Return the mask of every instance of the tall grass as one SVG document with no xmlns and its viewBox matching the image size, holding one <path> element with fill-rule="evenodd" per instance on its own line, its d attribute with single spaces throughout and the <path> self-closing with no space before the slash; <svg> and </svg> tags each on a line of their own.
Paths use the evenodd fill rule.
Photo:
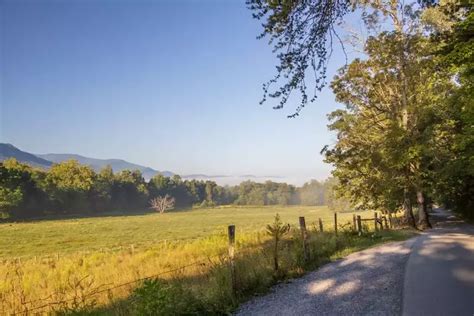
<svg viewBox="0 0 474 316">
<path fill-rule="evenodd" d="M 237 226 L 236 245 L 236 289 L 231 286 L 227 252 L 227 237 L 223 232 L 199 239 L 158 244 L 147 248 L 129 249 L 113 252 L 95 252 L 88 254 L 78 253 L 44 259 L 6 260 L 0 267 L 0 275 L 5 276 L 0 281 L 0 310 L 2 314 L 21 312 L 30 314 L 36 311 L 60 313 L 78 312 L 82 313 L 119 315 L 140 314 L 159 315 L 192 314 L 219 314 L 231 312 L 240 302 L 257 293 L 262 293 L 278 281 L 297 276 L 328 261 L 381 242 L 407 238 L 409 233 L 402 231 L 383 231 L 377 234 L 365 233 L 360 236 L 348 229 L 339 232 L 338 237 L 329 232 L 319 233 L 310 225 L 309 244 L 311 257 L 309 261 L 304 260 L 299 229 L 293 225 L 289 235 L 281 241 L 279 255 L 280 261 L 278 273 L 273 270 L 273 246 L 271 238 L 264 231 L 240 232 Z"/>
</svg>

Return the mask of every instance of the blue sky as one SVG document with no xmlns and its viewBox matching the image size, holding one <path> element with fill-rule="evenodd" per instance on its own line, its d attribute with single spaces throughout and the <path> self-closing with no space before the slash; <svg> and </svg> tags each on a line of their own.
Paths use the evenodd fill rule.
<svg viewBox="0 0 474 316">
<path fill-rule="evenodd" d="M 268 105 L 258 105 L 262 95 L 261 84 L 274 74 L 275 59 L 266 40 L 256 40 L 261 24 L 252 18 L 243 1 L 115 1 L 109 0 L 55 1 L 1 1 L 1 78 L 0 141 L 11 143 L 24 150 L 35 153 L 74 153 L 97 158 L 119 158 L 158 169 L 180 173 L 280 175 L 297 182 L 313 178 L 322 179 L 329 175 L 330 166 L 324 164 L 319 152 L 324 145 L 333 143 L 336 138 L 327 131 L 326 114 L 337 107 L 330 89 L 325 90 L 318 102 L 307 107 L 299 118 L 287 119 L 297 106 L 297 100 L 292 100 L 283 110 L 275 111 Z M 337 50 L 330 65 L 330 76 L 345 61 Z"/>
</svg>

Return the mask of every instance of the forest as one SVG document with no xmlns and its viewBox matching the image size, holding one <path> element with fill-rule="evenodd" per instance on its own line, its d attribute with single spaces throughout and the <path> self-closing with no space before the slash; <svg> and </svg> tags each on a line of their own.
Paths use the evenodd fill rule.
<svg viewBox="0 0 474 316">
<path fill-rule="evenodd" d="M 301 187 L 269 181 L 262 183 L 246 181 L 236 186 L 221 186 L 212 181 L 192 180 L 183 180 L 177 175 L 168 177 L 158 174 L 146 182 L 139 170 L 126 170 L 116 173 L 108 166 L 96 173 L 93 169 L 74 160 L 67 161 L 55 164 L 48 170 L 31 167 L 12 158 L 0 163 L 0 210 L 4 218 L 30 218 L 53 214 L 90 215 L 114 211 L 142 212 L 150 208 L 150 201 L 154 198 L 168 195 L 175 199 L 175 208 L 180 209 L 194 207 L 210 207 L 220 205 L 324 205 L 329 203 L 333 198 L 330 188 L 334 185 L 334 178 L 323 182 L 313 181 L 306 183 Z"/>
</svg>

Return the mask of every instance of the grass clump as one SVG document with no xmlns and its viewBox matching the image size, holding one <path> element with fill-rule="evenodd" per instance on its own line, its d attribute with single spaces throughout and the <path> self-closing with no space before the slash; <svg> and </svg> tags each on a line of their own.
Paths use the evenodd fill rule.
<svg viewBox="0 0 474 316">
<path fill-rule="evenodd" d="M 151 316 L 159 314 L 164 316 L 181 315 L 192 315 L 203 314 L 205 311 L 201 302 L 194 296 L 193 292 L 178 282 L 169 282 L 157 279 L 152 280 L 145 280 L 142 286 L 135 289 L 132 295 L 133 307 L 132 309 L 134 314 L 146 316 Z"/>
</svg>

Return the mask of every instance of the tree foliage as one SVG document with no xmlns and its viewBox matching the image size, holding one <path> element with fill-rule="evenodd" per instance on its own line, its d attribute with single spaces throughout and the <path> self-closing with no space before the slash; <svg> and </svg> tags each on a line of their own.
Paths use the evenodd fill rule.
<svg viewBox="0 0 474 316">
<path fill-rule="evenodd" d="M 436 193 L 445 204 L 469 217 L 474 219 L 474 13 L 471 8 L 467 13 L 466 18 L 453 25 L 452 31 L 437 35 L 433 40 L 439 48 L 438 53 L 440 67 L 448 68 L 455 76 L 457 85 L 451 96 L 445 100 L 445 120 L 438 124 L 436 131 L 438 136 L 437 149 L 440 154 L 436 169 L 437 180 L 434 184 Z"/>
<path fill-rule="evenodd" d="M 16 216 L 34 216 L 39 215 L 38 206 L 46 204 L 47 198 L 45 191 L 45 173 L 18 162 L 14 159 L 8 159 L 0 163 L 0 213 L 7 217 L 12 209 L 17 209 Z"/>
<path fill-rule="evenodd" d="M 269 37 L 271 43 L 279 61 L 276 67 L 276 75 L 263 86 L 264 95 L 261 104 L 269 98 L 277 99 L 278 103 L 273 109 L 282 109 L 294 91 L 300 94 L 300 103 L 291 117 L 297 116 L 308 101 L 314 101 L 318 94 L 326 84 L 327 63 L 332 53 L 333 43 L 340 40 L 334 28 L 335 24 L 352 8 L 350 1 L 315 0 L 299 1 L 247 0 L 246 3 L 256 19 L 263 20 L 263 31 L 258 38 Z M 313 72 L 315 80 L 308 83 L 304 80 L 308 70 Z M 308 95 L 308 88 L 313 89 L 312 93 Z"/>
<path fill-rule="evenodd" d="M 334 46 L 339 44 L 345 55 L 345 50 L 341 38 L 336 31 L 336 27 L 347 14 L 356 10 L 371 8 L 375 10 L 372 14 L 364 15 L 363 20 L 376 22 L 380 15 L 385 16 L 392 14 L 382 3 L 394 7 L 399 5 L 399 1 L 361 0 L 352 1 L 348 0 L 307 0 L 303 1 L 291 0 L 246 0 L 246 4 L 251 11 L 254 18 L 261 21 L 263 30 L 258 38 L 269 38 L 269 44 L 273 46 L 273 51 L 276 55 L 278 60 L 275 76 L 263 85 L 263 97 L 261 104 L 266 102 L 268 98 L 277 100 L 277 104 L 272 108 L 281 109 L 287 103 L 291 95 L 295 93 L 299 94 L 299 104 L 289 117 L 298 116 L 302 109 L 310 102 L 314 102 L 318 96 L 318 93 L 327 85 L 327 65 L 333 52 Z M 428 9 L 436 5 L 439 0 L 417 0 L 419 6 Z"/>
<path fill-rule="evenodd" d="M 459 196 L 453 200 L 467 200 L 470 175 L 463 168 L 469 167 L 469 162 L 453 154 L 460 143 L 473 145 L 468 126 L 472 126 L 472 117 L 468 117 L 472 109 L 472 89 L 463 70 L 454 70 L 447 66 L 448 54 L 442 59 L 436 53 L 439 48 L 439 42 L 434 40 L 440 36 L 427 32 L 420 20 L 420 10 L 391 1 L 385 10 L 383 2 L 370 2 L 372 6 L 379 4 L 376 12 L 387 12 L 394 26 L 392 30 L 380 32 L 370 37 L 365 44 L 366 59 L 356 59 L 338 72 L 331 85 L 337 100 L 345 105 L 346 109 L 333 111 L 329 116 L 331 123 L 328 128 L 337 132 L 338 141 L 332 148 L 325 148 L 326 160 L 335 166 L 334 175 L 340 181 L 339 190 L 351 198 L 352 203 L 361 208 L 373 208 L 391 212 L 403 207 L 408 215 L 412 204 L 418 205 L 419 225 L 423 228 L 429 225 L 426 209 L 432 200 L 443 201 L 441 190 L 451 191 L 457 187 L 467 195 L 463 197 Z M 460 48 L 463 68 L 472 58 L 469 48 Z M 456 187 L 460 174 L 466 175 L 464 184 Z M 462 145 L 463 157 L 469 157 L 470 152 Z M 376 19 L 370 19 L 369 24 L 378 23 Z M 452 79 L 454 75 L 460 79 L 455 83 Z M 456 105 L 452 103 L 453 97 L 457 100 Z M 448 38 L 458 38 L 449 34 Z M 452 42 L 451 47 L 457 46 Z"/>
<path fill-rule="evenodd" d="M 431 125 L 443 99 L 447 96 L 451 88 L 450 77 L 439 72 L 435 79 L 432 75 L 436 64 L 425 53 L 427 43 L 425 39 L 417 35 L 409 37 L 406 42 L 410 53 L 405 55 L 406 69 L 405 73 L 406 83 L 401 81 L 401 71 L 398 50 L 400 46 L 397 35 L 391 31 L 369 39 L 366 45 L 367 60 L 357 59 L 338 73 L 331 85 L 338 101 L 346 105 L 346 110 L 338 110 L 328 115 L 332 122 L 329 128 L 338 132 L 338 143 L 326 153 L 327 161 L 337 166 L 334 174 L 349 191 L 354 203 L 366 208 L 382 208 L 394 210 L 404 204 L 403 188 L 408 188 L 411 193 L 417 190 L 428 190 L 429 168 L 434 154 L 427 145 L 431 138 Z M 407 94 L 408 103 L 404 106 L 401 96 Z M 408 125 L 403 124 L 404 119 L 408 119 Z"/>
<path fill-rule="evenodd" d="M 174 200 L 172 204 L 178 208 L 197 207 L 209 207 L 228 204 L 249 205 L 287 205 L 300 203 L 300 194 L 305 191 L 304 205 L 324 205 L 324 199 L 310 199 L 308 195 L 313 191 L 306 192 L 313 185 L 320 187 L 318 196 L 325 196 L 325 185 L 314 181 L 299 188 L 288 184 L 269 181 L 262 183 L 246 181 L 236 186 L 219 186 L 214 181 L 184 180 L 178 175 L 168 177 L 158 174 L 147 182 L 139 171 L 124 170 L 115 174 L 109 165 L 97 173 L 92 169 L 73 160 L 54 164 L 48 171 L 32 168 L 13 159 L 0 162 L 0 212 L 3 217 L 28 218 L 50 214 L 98 214 L 111 211 L 142 212 L 152 206 L 158 211 L 169 209 L 171 203 L 165 203 L 167 207 L 158 207 L 158 202 Z"/>
<path fill-rule="evenodd" d="M 47 174 L 45 179 L 46 185 L 46 190 L 53 204 L 58 206 L 61 205 L 66 211 L 79 211 L 88 208 L 88 195 L 92 187 L 95 180 L 95 173 L 90 167 L 81 165 L 76 160 L 71 160 L 62 163 L 53 165 Z"/>
</svg>

